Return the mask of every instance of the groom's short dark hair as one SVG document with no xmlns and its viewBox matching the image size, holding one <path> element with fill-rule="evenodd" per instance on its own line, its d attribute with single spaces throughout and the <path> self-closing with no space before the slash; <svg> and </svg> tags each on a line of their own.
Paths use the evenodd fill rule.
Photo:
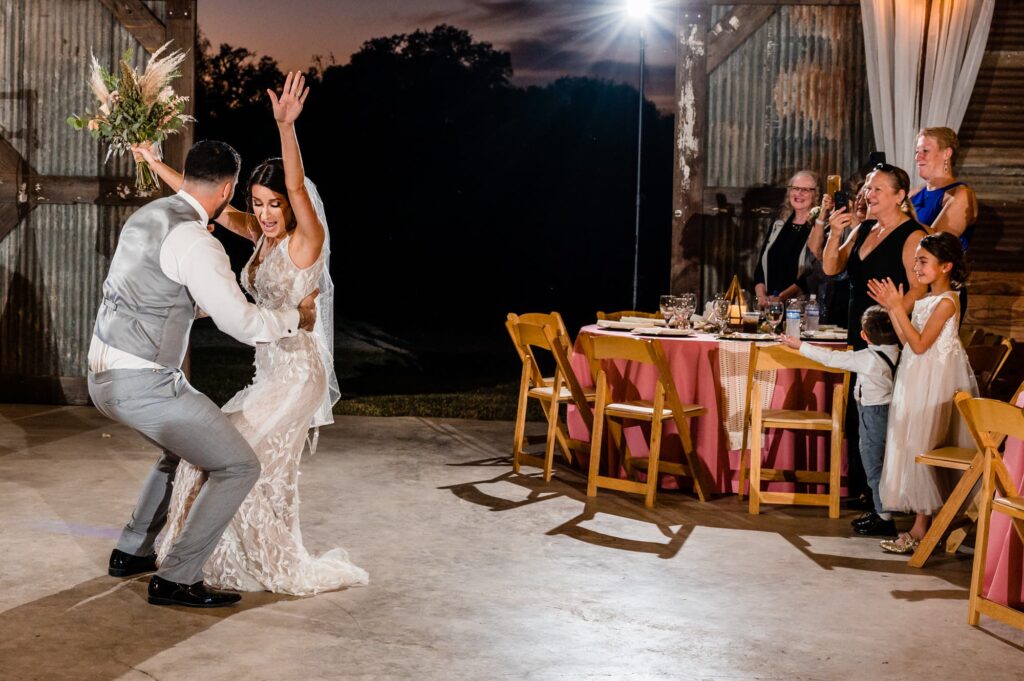
<svg viewBox="0 0 1024 681">
<path fill-rule="evenodd" d="M 186 180 L 210 183 L 218 183 L 238 177 L 241 164 L 240 157 L 233 147 L 226 143 L 213 140 L 203 140 L 192 146 L 187 155 L 185 163 L 184 174 Z"/>
</svg>

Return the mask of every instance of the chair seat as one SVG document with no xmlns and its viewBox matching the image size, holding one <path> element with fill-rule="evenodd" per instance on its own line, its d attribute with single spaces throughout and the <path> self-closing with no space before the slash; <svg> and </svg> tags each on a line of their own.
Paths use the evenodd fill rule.
<svg viewBox="0 0 1024 681">
<path fill-rule="evenodd" d="M 528 394 L 533 397 L 549 399 L 553 393 L 553 386 L 546 386 L 542 387 L 537 387 L 529 389 Z M 558 399 L 561 403 L 572 399 L 571 391 L 567 387 L 563 385 L 560 390 Z M 593 402 L 595 398 L 595 390 L 591 388 L 583 388 L 584 395 L 588 402 Z"/>
<path fill-rule="evenodd" d="M 973 460 L 978 454 L 975 449 L 956 447 L 942 447 L 916 456 L 915 459 L 917 463 L 941 467 L 965 470 L 969 469 Z"/>
<path fill-rule="evenodd" d="M 1024 519 L 1024 497 L 1017 496 L 1015 497 L 998 497 L 993 500 L 993 509 L 1012 517 Z"/>
<path fill-rule="evenodd" d="M 764 427 L 810 429 L 832 430 L 832 418 L 830 414 L 824 412 L 800 410 L 778 409 L 770 409 L 762 411 L 762 420 Z"/>
<path fill-rule="evenodd" d="M 644 400 L 636 400 L 632 401 L 609 403 L 606 408 L 606 415 L 622 418 L 635 418 L 649 420 L 653 419 L 654 411 L 653 402 Z M 703 415 L 707 413 L 707 409 L 699 405 L 682 404 L 683 416 L 687 418 Z M 673 411 L 666 407 L 662 413 L 662 420 L 673 419 Z"/>
</svg>

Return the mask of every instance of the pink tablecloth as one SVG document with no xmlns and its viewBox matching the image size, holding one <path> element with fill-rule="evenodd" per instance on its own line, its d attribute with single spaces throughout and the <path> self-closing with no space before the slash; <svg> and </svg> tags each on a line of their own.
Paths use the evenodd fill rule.
<svg viewBox="0 0 1024 681">
<path fill-rule="evenodd" d="M 1012 527 L 1010 518 L 1004 514 L 993 513 L 986 557 L 985 576 L 985 589 L 986 597 L 994 601 L 1020 608 L 1024 601 L 1024 548 L 1019 537 Z M 1004 460 L 1009 473 L 1015 482 L 1019 491 L 1024 480 L 1024 442 L 1013 438 L 1008 438 L 1005 445 Z M 1024 408 L 1024 395 L 1017 401 L 1017 406 Z"/>
<path fill-rule="evenodd" d="M 738 483 L 739 450 L 729 450 L 729 440 L 723 426 L 723 406 L 717 340 L 711 337 L 683 338 L 656 338 L 665 350 L 677 389 L 683 402 L 702 405 L 708 409 L 707 415 L 691 419 L 690 426 L 697 453 L 716 492 L 736 492 Z M 765 466 L 786 469 L 827 470 L 829 435 L 786 431 L 772 431 L 766 442 Z M 818 372 L 779 371 L 770 408 L 807 408 L 827 411 L 831 406 L 831 394 L 837 375 Z M 617 363 L 616 370 L 624 379 L 612 385 L 613 399 L 653 399 L 656 377 L 655 367 L 634 363 Z M 666 426 L 662 447 L 662 459 L 670 461 L 681 461 L 681 446 L 674 423 Z M 647 428 L 626 427 L 625 436 L 632 455 L 643 456 L 648 453 Z M 588 364 L 578 342 L 570 362 L 583 387 L 593 386 Z M 570 410 L 568 425 L 571 437 L 589 442 L 589 432 L 577 412 Z M 580 334 L 622 334 L 587 325 Z M 675 476 L 665 476 L 660 485 L 669 488 L 679 486 Z M 791 483 L 771 483 L 769 490 L 793 490 Z M 844 452 L 843 473 L 847 469 Z M 611 461 L 613 471 L 619 462 Z M 587 466 L 585 455 L 581 464 Z"/>
</svg>

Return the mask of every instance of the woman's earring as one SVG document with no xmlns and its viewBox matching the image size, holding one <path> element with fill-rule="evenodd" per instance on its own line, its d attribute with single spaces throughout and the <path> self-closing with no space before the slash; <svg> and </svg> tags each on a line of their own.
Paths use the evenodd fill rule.
<svg viewBox="0 0 1024 681">
<path fill-rule="evenodd" d="M 948 175 L 951 171 L 949 159 L 944 160 L 944 173 Z"/>
</svg>

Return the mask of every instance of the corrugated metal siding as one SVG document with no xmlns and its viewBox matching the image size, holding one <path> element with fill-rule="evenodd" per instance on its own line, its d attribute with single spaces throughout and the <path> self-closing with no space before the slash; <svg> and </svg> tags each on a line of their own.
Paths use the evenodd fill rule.
<svg viewBox="0 0 1024 681">
<path fill-rule="evenodd" d="M 766 187 L 782 188 L 795 170 L 808 168 L 824 176 L 837 173 L 848 179 L 866 159 L 873 143 L 863 52 L 863 41 L 859 7 L 783 6 L 709 76 L 706 184 L 709 188 L 736 188 L 715 217 L 705 218 L 703 286 L 704 296 L 725 288 L 735 272 L 749 289 L 763 229 L 764 212 L 776 209 L 784 193 L 756 189 Z M 727 16 L 731 9 L 722 6 L 712 8 L 712 25 Z"/>
<path fill-rule="evenodd" d="M 708 97 L 709 108 L 706 185 L 744 187 L 769 184 L 780 185 L 797 169 L 809 168 L 822 174 L 839 173 L 847 177 L 855 171 L 865 150 L 870 151 L 872 138 L 859 7 L 794 7 L 784 6 L 710 75 Z M 725 7 L 713 8 L 713 24 L 728 13 Z"/>
<path fill-rule="evenodd" d="M 1024 218 L 1024 102 L 1020 94 L 1024 86 L 1024 4 L 1010 0 L 997 0 L 985 56 L 960 133 L 962 149 L 959 176 L 973 187 L 979 199 L 979 218 L 971 244 L 970 255 L 975 272 L 970 285 L 970 299 L 965 324 L 1024 340 Z"/>
<path fill-rule="evenodd" d="M 131 174 L 130 159 L 103 163 L 104 150 L 87 134 L 74 131 L 63 122 L 69 114 L 95 107 L 86 83 L 90 51 L 110 68 L 126 48 L 133 47 L 137 66 L 145 63 L 145 52 L 101 3 L 78 0 L 0 0 L 0 133 L 40 175 L 122 176 Z M 25 379 L 52 378 L 57 386 L 61 378 L 84 379 L 88 345 L 101 287 L 120 225 L 131 210 L 91 205 L 39 205 L 0 244 L 0 375 Z M 156 15 L 164 16 L 163 2 L 149 2 Z"/>
</svg>

